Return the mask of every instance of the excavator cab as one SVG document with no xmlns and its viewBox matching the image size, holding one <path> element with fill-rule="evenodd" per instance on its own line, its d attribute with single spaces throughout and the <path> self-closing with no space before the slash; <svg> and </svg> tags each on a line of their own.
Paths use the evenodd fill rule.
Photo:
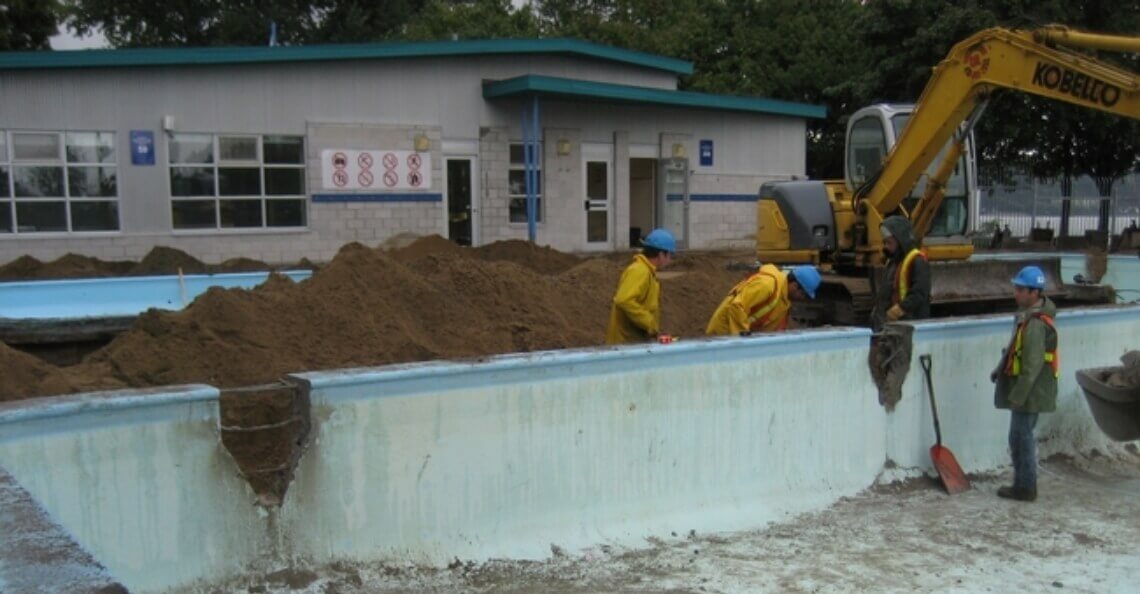
<svg viewBox="0 0 1140 594">
<path fill-rule="evenodd" d="M 877 175 L 890 150 L 902 134 L 914 109 L 914 104 L 889 104 L 883 103 L 862 108 L 849 119 L 847 131 L 847 151 L 845 161 L 845 180 L 849 191 L 853 192 Z M 924 241 L 927 246 L 970 244 L 968 237 L 976 228 L 978 202 L 974 150 L 974 139 L 971 132 L 966 139 L 966 148 L 947 181 L 945 196 Z M 902 207 L 908 212 L 912 211 L 925 192 L 927 182 L 941 163 L 950 146 L 946 144 L 902 203 Z"/>
</svg>

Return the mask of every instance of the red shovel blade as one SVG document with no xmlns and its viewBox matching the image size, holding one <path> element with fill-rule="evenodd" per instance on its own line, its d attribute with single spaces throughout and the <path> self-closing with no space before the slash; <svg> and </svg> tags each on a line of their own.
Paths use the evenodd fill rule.
<svg viewBox="0 0 1140 594">
<path fill-rule="evenodd" d="M 950 495 L 960 493 L 970 489 L 969 481 L 950 450 L 942 445 L 933 445 L 930 450 L 931 459 L 945 488 Z"/>
</svg>

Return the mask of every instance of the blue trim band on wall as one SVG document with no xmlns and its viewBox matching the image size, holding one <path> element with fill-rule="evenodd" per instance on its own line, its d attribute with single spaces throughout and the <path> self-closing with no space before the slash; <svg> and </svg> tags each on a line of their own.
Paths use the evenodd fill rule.
<svg viewBox="0 0 1140 594">
<path fill-rule="evenodd" d="M 758 200 L 757 194 L 689 194 L 690 202 L 754 202 Z M 666 198 L 670 202 L 683 201 L 683 194 L 668 194 Z"/>
<path fill-rule="evenodd" d="M 358 202 L 442 202 L 443 198 L 442 193 L 388 193 L 366 194 L 341 194 L 312 194 L 312 201 L 323 203 Z"/>
</svg>

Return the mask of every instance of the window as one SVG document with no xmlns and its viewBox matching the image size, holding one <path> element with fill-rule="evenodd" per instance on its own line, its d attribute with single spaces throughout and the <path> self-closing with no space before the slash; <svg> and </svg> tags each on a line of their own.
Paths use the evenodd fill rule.
<svg viewBox="0 0 1140 594">
<path fill-rule="evenodd" d="M 258 228 L 269 227 L 304 227 L 306 223 L 304 148 L 302 136 L 181 134 L 173 134 L 169 143 L 173 227 L 178 229 Z"/>
<path fill-rule="evenodd" d="M 509 222 L 527 222 L 526 169 L 525 165 L 526 149 L 525 145 L 520 143 L 509 145 L 509 155 L 510 159 L 508 187 L 509 197 Z M 537 166 L 535 191 L 537 196 L 536 205 L 536 220 L 540 223 L 543 219 L 542 194 L 542 178 L 541 163 L 542 147 L 540 143 L 537 148 L 537 154 L 534 160 Z"/>
<path fill-rule="evenodd" d="M 117 155 L 114 132 L 0 132 L 0 233 L 21 233 L 87 231 L 115 231 L 119 230 L 117 171 Z"/>
</svg>

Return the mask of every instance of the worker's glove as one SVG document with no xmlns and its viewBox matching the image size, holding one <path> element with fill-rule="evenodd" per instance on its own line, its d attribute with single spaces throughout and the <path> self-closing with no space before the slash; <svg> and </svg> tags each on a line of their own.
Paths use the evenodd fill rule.
<svg viewBox="0 0 1140 594">
<path fill-rule="evenodd" d="M 889 321 L 896 321 L 902 318 L 905 314 L 905 313 L 901 306 L 896 304 L 891 307 L 886 313 L 886 316 Z"/>
</svg>

